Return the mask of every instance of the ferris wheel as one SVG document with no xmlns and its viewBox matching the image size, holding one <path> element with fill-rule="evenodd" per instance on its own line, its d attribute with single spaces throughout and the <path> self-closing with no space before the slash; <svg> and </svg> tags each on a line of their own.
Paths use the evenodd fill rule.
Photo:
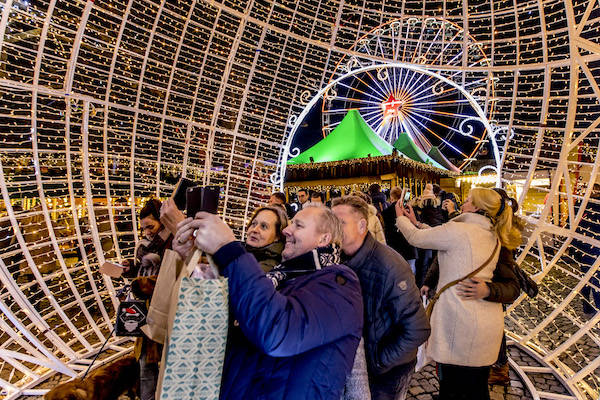
<svg viewBox="0 0 600 400">
<path fill-rule="evenodd" d="M 486 142 L 488 133 L 474 108 L 479 106 L 490 120 L 494 112 L 494 77 L 487 71 L 466 73 L 462 67 L 466 63 L 470 66 L 490 66 L 482 45 L 477 43 L 458 26 L 445 20 L 434 18 L 406 18 L 392 21 L 371 31 L 357 41 L 351 50 L 353 55 L 341 59 L 331 77 L 331 82 L 341 75 L 347 75 L 324 94 L 322 105 L 322 126 L 324 136 L 328 135 L 341 121 L 350 109 L 357 109 L 365 121 L 380 137 L 392 144 L 405 132 L 426 154 L 435 146 L 446 158 L 455 160 L 457 167 L 462 169 L 474 159 L 481 146 Z M 366 71 L 361 67 L 378 65 L 376 70 Z"/>
</svg>

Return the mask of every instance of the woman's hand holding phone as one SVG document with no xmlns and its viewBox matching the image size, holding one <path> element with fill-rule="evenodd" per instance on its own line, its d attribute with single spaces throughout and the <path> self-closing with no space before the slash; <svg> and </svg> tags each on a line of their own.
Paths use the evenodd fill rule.
<svg viewBox="0 0 600 400">
<path fill-rule="evenodd" d="M 405 206 L 401 204 L 401 201 L 397 201 L 395 205 L 396 215 L 399 216 L 405 216 L 415 225 L 418 223 L 415 215 L 412 206 L 409 205 Z"/>
<path fill-rule="evenodd" d="M 185 215 L 177 206 L 174 200 L 170 198 L 163 202 L 161 206 L 160 213 L 160 222 L 174 235 L 177 231 L 178 224 L 185 219 Z"/>
</svg>

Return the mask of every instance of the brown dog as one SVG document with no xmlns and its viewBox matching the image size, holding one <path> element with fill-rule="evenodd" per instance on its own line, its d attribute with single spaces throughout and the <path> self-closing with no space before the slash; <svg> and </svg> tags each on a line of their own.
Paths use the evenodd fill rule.
<svg viewBox="0 0 600 400">
<path fill-rule="evenodd" d="M 137 392 L 137 387 L 140 375 L 138 363 L 133 354 L 119 359 L 94 371 L 87 377 L 83 380 L 77 379 L 58 385 L 50 391 L 44 396 L 44 400 L 117 400 L 120 395 L 130 390 Z"/>
</svg>

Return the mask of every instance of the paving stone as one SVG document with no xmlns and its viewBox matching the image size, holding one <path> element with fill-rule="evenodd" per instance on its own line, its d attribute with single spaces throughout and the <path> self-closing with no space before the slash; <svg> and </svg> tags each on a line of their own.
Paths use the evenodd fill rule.
<svg viewBox="0 0 600 400">
<path fill-rule="evenodd" d="M 517 387 L 510 386 L 512 387 L 508 387 L 506 391 L 508 394 L 521 395 L 523 394 L 523 390 Z"/>
<path fill-rule="evenodd" d="M 493 400 L 504 400 L 504 395 L 500 393 L 496 392 L 491 392 L 490 395 L 490 399 Z"/>
<path fill-rule="evenodd" d="M 420 386 L 414 386 L 409 388 L 409 393 L 412 395 L 416 396 L 425 392 L 424 388 L 423 388 Z"/>
<path fill-rule="evenodd" d="M 491 387 L 491 391 L 498 393 L 505 393 L 505 388 L 503 386 L 497 385 L 493 385 L 489 387 Z"/>
<path fill-rule="evenodd" d="M 518 380 L 514 379 L 516 380 L 511 380 L 511 387 L 516 388 L 523 388 L 523 383 L 519 380 Z"/>
<path fill-rule="evenodd" d="M 432 395 L 428 394 L 422 394 L 415 397 L 419 400 L 431 400 L 433 399 Z"/>
<path fill-rule="evenodd" d="M 550 392 L 553 393 L 563 393 L 561 392 L 565 389 L 561 386 L 555 385 L 551 385 L 550 388 Z"/>
</svg>

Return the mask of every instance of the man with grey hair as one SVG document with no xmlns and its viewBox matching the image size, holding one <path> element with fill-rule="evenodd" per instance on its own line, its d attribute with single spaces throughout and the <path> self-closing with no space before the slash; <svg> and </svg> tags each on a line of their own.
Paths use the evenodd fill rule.
<svg viewBox="0 0 600 400">
<path fill-rule="evenodd" d="M 365 312 L 363 333 L 365 342 L 365 349 L 372 400 L 401 400 L 405 399 L 416 361 L 417 349 L 429 337 L 430 327 L 428 319 L 423 308 L 413 275 L 407 262 L 393 249 L 375 240 L 367 229 L 368 209 L 367 203 L 358 196 L 344 196 L 333 201 L 332 210 L 342 223 L 343 233 L 342 251 L 344 263 L 354 270 L 358 276 L 361 284 Z"/>
<path fill-rule="evenodd" d="M 266 275 L 256 260 L 235 237 L 230 228 L 216 215 L 199 212 L 194 219 L 189 218 L 180 223 L 172 248 L 185 258 L 194 246 L 212 255 L 220 271 L 228 280 L 231 320 L 239 323 L 230 325 L 223 374 L 220 399 L 323 399 L 340 400 L 347 376 L 351 371 L 356 350 L 362 334 L 363 317 L 362 298 L 358 278 L 352 270 L 339 262 L 339 246 L 342 230 L 339 221 L 331 211 L 323 206 L 307 206 L 298 212 L 283 232 L 287 240 L 282 255 L 283 262 Z"/>
</svg>

